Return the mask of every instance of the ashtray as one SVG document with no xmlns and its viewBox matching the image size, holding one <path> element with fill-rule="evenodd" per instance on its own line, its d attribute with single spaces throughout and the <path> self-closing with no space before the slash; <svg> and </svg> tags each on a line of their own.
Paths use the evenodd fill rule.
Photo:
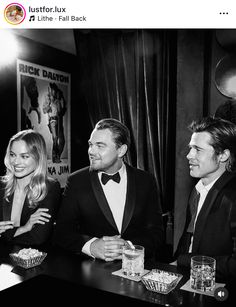
<svg viewBox="0 0 236 307">
<path fill-rule="evenodd" d="M 174 289 L 183 276 L 183 275 L 175 273 L 157 269 L 152 269 L 151 271 L 143 276 L 142 276 L 141 280 L 145 286 L 147 290 L 148 290 L 163 294 L 167 294 Z"/>
<path fill-rule="evenodd" d="M 40 265 L 47 255 L 47 253 L 38 251 L 37 249 L 33 249 L 29 248 L 28 249 L 24 248 L 25 249 L 21 249 L 18 253 L 10 253 L 9 255 L 15 264 L 17 266 L 18 266 L 22 267 L 26 269 L 34 267 Z"/>
</svg>

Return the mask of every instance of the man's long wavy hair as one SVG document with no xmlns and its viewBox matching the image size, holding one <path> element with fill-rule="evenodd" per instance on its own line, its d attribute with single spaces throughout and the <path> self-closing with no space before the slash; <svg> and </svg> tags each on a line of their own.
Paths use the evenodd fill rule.
<svg viewBox="0 0 236 307">
<path fill-rule="evenodd" d="M 14 169 L 10 162 L 10 154 L 13 142 L 23 140 L 25 143 L 29 153 L 36 162 L 36 168 L 32 175 L 31 179 L 29 183 L 25 188 L 26 196 L 29 202 L 29 206 L 33 208 L 37 207 L 37 203 L 45 198 L 47 191 L 47 187 L 46 182 L 48 178 L 47 169 L 47 157 L 46 144 L 43 136 L 39 133 L 30 129 L 21 131 L 14 135 L 10 140 L 5 154 L 4 163 L 6 167 L 6 174 L 1 179 L 5 184 L 5 193 L 4 197 L 9 203 L 9 197 L 12 196 L 16 188 L 17 179 L 14 174 Z"/>
</svg>

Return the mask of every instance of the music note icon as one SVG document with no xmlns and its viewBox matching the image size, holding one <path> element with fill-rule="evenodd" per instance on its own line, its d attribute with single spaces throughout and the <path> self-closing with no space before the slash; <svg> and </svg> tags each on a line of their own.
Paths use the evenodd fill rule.
<svg viewBox="0 0 236 307">
<path fill-rule="evenodd" d="M 29 21 L 35 21 L 35 16 L 33 15 L 31 16 L 30 17 Z"/>
</svg>

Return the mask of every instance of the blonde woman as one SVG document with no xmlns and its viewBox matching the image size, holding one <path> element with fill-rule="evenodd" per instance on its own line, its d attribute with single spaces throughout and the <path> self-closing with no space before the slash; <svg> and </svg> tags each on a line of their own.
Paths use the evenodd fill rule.
<svg viewBox="0 0 236 307">
<path fill-rule="evenodd" d="M 24 130 L 19 132 L 10 139 L 4 160 L 6 168 L 6 172 L 5 176 L 1 177 L 0 184 L 0 232 L 1 240 L 10 241 L 17 244 L 30 245 L 40 245 L 47 242 L 51 236 L 58 206 L 60 201 L 60 184 L 54 179 L 49 177 L 47 173 L 47 158 L 46 145 L 44 139 L 41 134 L 33 130 Z"/>
</svg>

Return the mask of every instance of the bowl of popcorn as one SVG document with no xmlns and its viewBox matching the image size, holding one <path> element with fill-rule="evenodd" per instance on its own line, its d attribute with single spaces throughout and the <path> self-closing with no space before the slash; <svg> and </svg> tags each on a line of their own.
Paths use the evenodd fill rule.
<svg viewBox="0 0 236 307">
<path fill-rule="evenodd" d="M 16 265 L 27 269 L 30 268 L 40 265 L 47 255 L 47 253 L 43 252 L 38 251 L 40 250 L 29 248 L 24 248 L 15 253 L 8 254 Z"/>
<path fill-rule="evenodd" d="M 148 290 L 163 294 L 167 294 L 174 289 L 183 276 L 183 275 L 171 272 L 169 272 L 157 269 L 152 269 L 150 272 L 142 276 L 141 280 L 147 289 Z"/>
</svg>

